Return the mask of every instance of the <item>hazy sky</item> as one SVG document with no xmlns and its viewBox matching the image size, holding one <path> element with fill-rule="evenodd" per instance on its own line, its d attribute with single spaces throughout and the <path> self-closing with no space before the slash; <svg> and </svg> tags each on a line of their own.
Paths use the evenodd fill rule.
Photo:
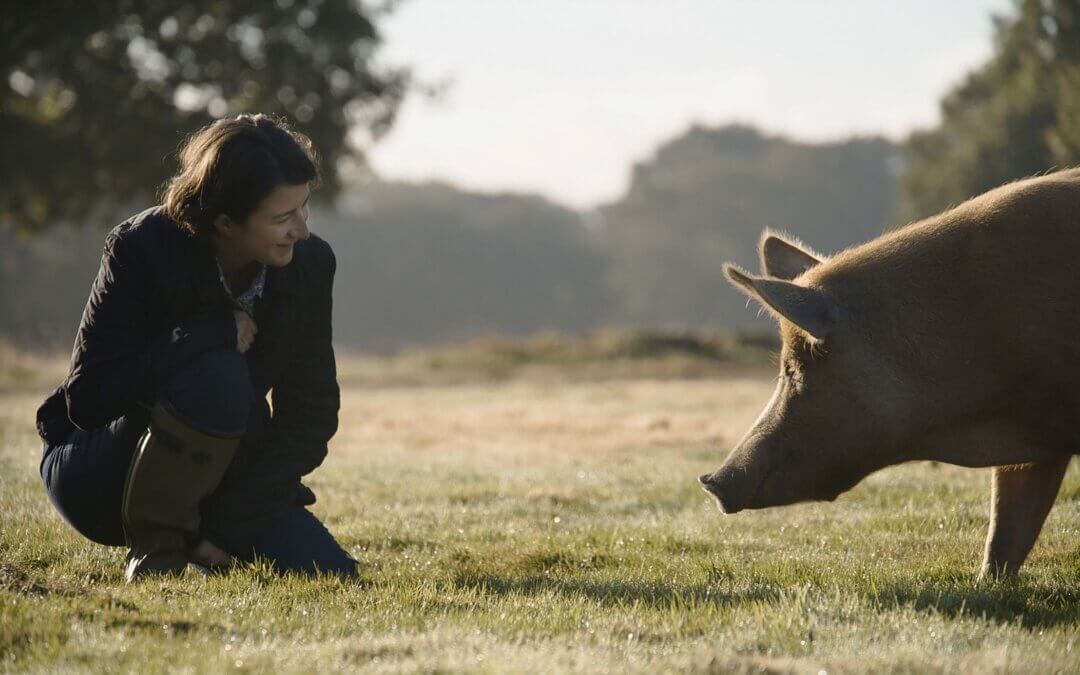
<svg viewBox="0 0 1080 675">
<path fill-rule="evenodd" d="M 649 157 L 657 144 L 678 134 L 695 122 L 711 125 L 740 120 L 801 139 L 831 139 L 851 134 L 884 134 L 895 139 L 938 120 L 938 97 L 991 53 L 991 13 L 1010 13 L 1011 0 L 755 0 L 406 0 L 383 25 L 387 62 L 412 65 L 420 80 L 450 84 L 442 98 L 434 101 L 415 96 L 405 103 L 395 128 L 371 153 L 372 164 L 386 179 L 441 179 L 470 189 L 537 192 L 579 208 L 618 198 L 625 189 L 631 164 Z"/>
</svg>

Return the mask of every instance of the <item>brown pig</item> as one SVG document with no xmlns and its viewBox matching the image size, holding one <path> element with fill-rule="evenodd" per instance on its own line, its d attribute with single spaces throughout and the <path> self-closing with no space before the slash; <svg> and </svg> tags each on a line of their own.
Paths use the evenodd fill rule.
<svg viewBox="0 0 1080 675">
<path fill-rule="evenodd" d="M 698 479 L 725 513 L 817 500 L 831 501 L 878 469 L 913 460 L 933 460 L 970 467 L 992 467 L 990 524 L 982 568 L 983 575 L 1015 574 L 1031 550 L 1057 494 L 1071 456 L 1080 448 L 1080 168 L 1004 185 L 941 214 L 894 231 L 827 259 L 767 232 L 760 245 L 763 276 L 753 276 L 730 264 L 724 268 L 729 279 L 778 318 L 782 340 L 780 381 L 769 403 L 720 468 Z"/>
</svg>

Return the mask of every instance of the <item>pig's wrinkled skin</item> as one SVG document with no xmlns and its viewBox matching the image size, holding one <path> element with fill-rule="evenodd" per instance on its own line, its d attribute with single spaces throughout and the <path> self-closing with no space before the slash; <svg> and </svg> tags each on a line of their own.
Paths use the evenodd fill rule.
<svg viewBox="0 0 1080 675">
<path fill-rule="evenodd" d="M 971 467 L 992 467 L 991 516 L 982 569 L 983 576 L 1015 575 L 1029 553 L 1053 503 L 1072 455 L 1080 448 L 1080 168 L 1005 185 L 939 215 L 905 227 L 826 259 L 766 232 L 761 243 L 762 276 L 753 276 L 729 264 L 725 269 L 730 280 L 778 317 L 782 337 L 781 374 L 777 389 L 759 417 L 719 469 L 698 479 L 725 513 L 817 500 L 832 500 L 878 469 L 910 460 L 933 460 Z"/>
</svg>

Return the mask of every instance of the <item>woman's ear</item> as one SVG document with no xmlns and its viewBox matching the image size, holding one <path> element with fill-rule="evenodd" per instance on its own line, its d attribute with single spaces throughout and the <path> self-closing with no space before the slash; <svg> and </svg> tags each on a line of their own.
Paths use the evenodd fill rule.
<svg viewBox="0 0 1080 675">
<path fill-rule="evenodd" d="M 213 226 L 216 234 L 226 237 L 231 237 L 236 227 L 236 225 L 227 214 L 221 213 L 214 219 Z"/>
</svg>

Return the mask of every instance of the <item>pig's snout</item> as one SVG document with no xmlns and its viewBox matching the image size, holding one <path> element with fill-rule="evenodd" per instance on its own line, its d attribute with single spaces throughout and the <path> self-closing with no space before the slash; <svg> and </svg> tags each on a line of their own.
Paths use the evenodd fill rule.
<svg viewBox="0 0 1080 675">
<path fill-rule="evenodd" d="M 733 502 L 730 491 L 725 491 L 722 487 L 721 480 L 716 473 L 699 475 L 698 480 L 704 490 L 715 498 L 718 507 L 721 512 L 727 514 L 734 514 L 742 508 Z"/>
</svg>

